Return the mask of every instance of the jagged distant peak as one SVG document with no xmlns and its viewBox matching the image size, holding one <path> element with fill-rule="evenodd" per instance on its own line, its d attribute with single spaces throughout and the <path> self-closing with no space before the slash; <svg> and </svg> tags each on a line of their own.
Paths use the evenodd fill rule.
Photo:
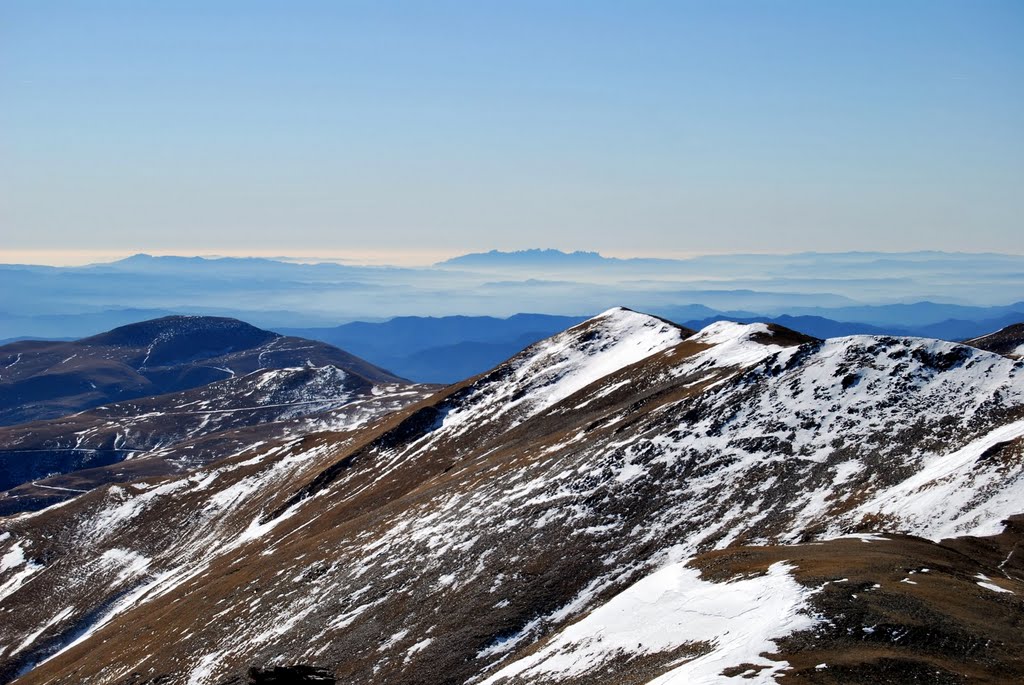
<svg viewBox="0 0 1024 685">
<path fill-rule="evenodd" d="M 595 251 L 576 251 L 568 252 L 556 249 L 547 249 L 534 248 L 525 250 L 503 251 L 494 249 L 486 252 L 472 253 L 457 256 L 439 263 L 441 265 L 491 264 L 508 265 L 545 265 L 582 263 L 593 264 L 609 261 L 619 261 L 614 258 L 608 258 Z"/>
<path fill-rule="evenodd" d="M 150 265 L 154 263 L 175 264 L 236 263 L 275 263 L 279 261 L 271 258 L 248 256 L 197 255 L 157 255 L 141 252 L 117 260 L 95 266 L 110 266 L 139 264 Z"/>
</svg>

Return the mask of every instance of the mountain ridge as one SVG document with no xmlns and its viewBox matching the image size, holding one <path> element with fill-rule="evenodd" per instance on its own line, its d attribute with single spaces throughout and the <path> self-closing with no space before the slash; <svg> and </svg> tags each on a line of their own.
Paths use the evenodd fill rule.
<svg viewBox="0 0 1024 685">
<path fill-rule="evenodd" d="M 1003 529 L 1024 495 L 1024 367 L 1021 362 L 963 345 L 895 336 L 857 336 L 823 341 L 764 324 L 717 323 L 695 333 L 627 310 L 612 310 L 528 348 L 486 373 L 453 386 L 352 433 L 312 433 L 251 448 L 190 474 L 101 488 L 54 509 L 2 520 L 7 555 L 22 560 L 0 575 L 13 622 L 0 628 L 0 669 L 27 684 L 48 681 L 242 683 L 278 669 L 321 673 L 340 682 L 480 682 L 525 659 L 545 657 L 528 682 L 651 682 L 714 662 L 714 675 L 747 673 L 753 682 L 766 682 L 788 665 L 787 681 L 830 683 L 873 677 L 906 678 L 937 670 L 952 683 L 965 668 L 986 683 L 1023 674 L 1019 634 L 1007 628 L 1024 595 L 1018 564 L 997 562 L 1015 545 L 1013 528 Z M 730 652 L 723 631 L 741 630 L 744 613 L 722 620 L 695 642 L 677 627 L 675 605 L 657 603 L 659 636 L 638 634 L 635 642 L 566 639 L 566 631 L 657 581 L 658 573 L 681 563 L 700 566 L 704 581 L 678 570 L 692 589 L 739 597 L 743 578 L 770 576 L 787 588 L 814 593 L 806 600 L 835 625 L 763 634 L 772 657 Z M 937 541 L 955 535 L 957 554 L 921 538 L 891 544 L 879 538 L 910 533 Z M 952 623 L 923 632 L 914 628 L 923 610 L 943 613 Z M 579 673 L 549 660 L 547 645 L 558 645 Z M 969 598 L 968 614 L 942 598 Z M 934 656 L 930 643 L 959 645 L 969 643 Z M 837 645 L 839 663 L 815 661 Z M 801 570 L 772 566 L 795 555 Z"/>
<path fill-rule="evenodd" d="M 283 336 L 234 319 L 219 317 L 172 316 L 126 325 L 109 332 L 69 342 L 20 341 L 0 347 L 0 425 L 60 416 L 114 401 L 193 388 L 268 366 L 337 364 L 369 380 L 398 383 L 402 379 L 341 350 L 322 343 Z"/>
</svg>

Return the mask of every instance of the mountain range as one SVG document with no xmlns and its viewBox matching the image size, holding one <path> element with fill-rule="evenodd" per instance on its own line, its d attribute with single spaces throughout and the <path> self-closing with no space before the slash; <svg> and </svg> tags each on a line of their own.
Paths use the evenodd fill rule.
<svg viewBox="0 0 1024 685">
<path fill-rule="evenodd" d="M 0 681 L 24 683 L 581 683 L 729 683 L 1017 682 L 1024 678 L 1022 512 L 1024 497 L 1024 362 L 1014 356 L 1024 340 L 1018 327 L 963 343 L 893 335 L 855 335 L 823 340 L 773 323 L 714 322 L 696 331 L 661 318 L 617 307 L 532 344 L 486 372 L 442 388 L 408 387 L 389 377 L 396 404 L 356 423 L 249 425 L 245 439 L 176 471 L 91 486 L 57 505 L 0 519 Z M 189 439 L 156 448 L 166 463 L 188 463 Z M 232 392 L 207 385 L 206 402 Z M 133 415 L 142 420 L 155 410 L 148 404 Z"/>
<path fill-rule="evenodd" d="M 0 264 L 0 290 L 18 295 L 0 303 L 0 340 L 26 337 L 76 339 L 142 320 L 174 314 L 233 317 L 265 329 L 328 328 L 355 321 L 378 322 L 400 317 L 490 316 L 501 318 L 528 311 L 583 319 L 618 303 L 685 322 L 719 315 L 738 317 L 820 316 L 831 320 L 895 328 L 912 328 L 953 320 L 978 323 L 1020 312 L 1024 285 L 1024 256 L 1007 254 L 969 254 L 936 252 L 727 255 L 708 255 L 682 259 L 654 258 L 632 259 L 612 258 L 591 252 L 562 253 L 556 250 L 532 250 L 516 253 L 494 252 L 460 256 L 439 265 L 405 268 L 330 263 L 301 263 L 290 259 L 222 258 L 138 255 L 110 263 L 64 267 Z M 964 339 L 1001 327 L 992 325 L 956 333 Z M 704 312 L 683 313 L 685 309 L 702 307 Z"/>
<path fill-rule="evenodd" d="M 47 506 L 98 484 L 188 470 L 248 444 L 254 431 L 264 437 L 308 430 L 356 425 L 420 397 L 432 388 L 414 385 L 335 347 L 316 341 L 287 337 L 232 319 L 172 316 L 130 325 L 77 341 L 56 343 L 22 342 L 0 347 L 0 421 L 0 469 L 0 514 Z"/>
<path fill-rule="evenodd" d="M 365 382 L 398 381 L 396 377 L 338 349 L 314 341 L 285 337 L 230 318 L 173 316 L 124 326 L 102 334 L 71 342 L 23 341 L 0 347 L 0 425 L 58 416 L 109 402 L 188 389 L 265 368 L 281 368 L 288 365 L 311 367 L 338 364 L 360 375 Z"/>
</svg>

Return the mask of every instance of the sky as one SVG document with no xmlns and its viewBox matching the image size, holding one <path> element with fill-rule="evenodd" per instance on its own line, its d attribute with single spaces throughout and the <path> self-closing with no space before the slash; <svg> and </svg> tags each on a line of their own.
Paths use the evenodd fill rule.
<svg viewBox="0 0 1024 685">
<path fill-rule="evenodd" d="M 1024 2 L 862 0 L 855 2 L 759 0 L 744 2 L 473 1 L 387 2 L 216 0 L 162 2 L 4 0 L 0 2 L 0 251 L 42 262 L 69 261 L 68 255 L 152 253 L 329 256 L 407 263 L 478 250 L 543 247 L 594 250 L 617 256 L 755 252 L 929 249 L 1024 253 Z"/>
</svg>

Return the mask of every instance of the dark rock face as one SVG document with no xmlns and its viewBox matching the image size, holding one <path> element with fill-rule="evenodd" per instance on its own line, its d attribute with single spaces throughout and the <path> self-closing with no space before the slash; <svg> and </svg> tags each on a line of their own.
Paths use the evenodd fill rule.
<svg viewBox="0 0 1024 685">
<path fill-rule="evenodd" d="M 105 333 L 83 339 L 79 342 L 92 346 L 136 349 L 146 347 L 145 364 L 154 367 L 175 365 L 189 360 L 220 356 L 233 351 L 251 349 L 267 343 L 279 336 L 269 331 L 262 330 L 238 320 L 218 317 L 192 317 L 172 316 L 120 327 Z"/>
</svg>

